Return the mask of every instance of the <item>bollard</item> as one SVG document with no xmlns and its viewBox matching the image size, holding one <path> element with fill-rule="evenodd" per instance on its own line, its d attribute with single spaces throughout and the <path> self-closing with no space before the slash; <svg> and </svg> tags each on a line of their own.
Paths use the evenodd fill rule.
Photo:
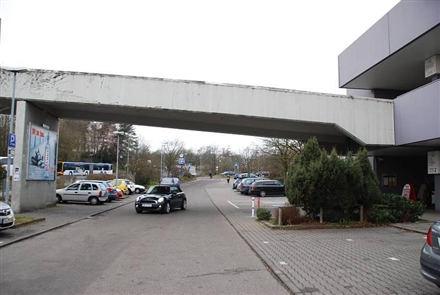
<svg viewBox="0 0 440 295">
<path fill-rule="evenodd" d="M 252 217 L 255 217 L 255 210 L 254 205 L 255 207 L 254 197 L 252 197 Z"/>
<path fill-rule="evenodd" d="M 257 205 L 258 210 L 260 207 L 260 195 L 258 198 Z"/>
</svg>

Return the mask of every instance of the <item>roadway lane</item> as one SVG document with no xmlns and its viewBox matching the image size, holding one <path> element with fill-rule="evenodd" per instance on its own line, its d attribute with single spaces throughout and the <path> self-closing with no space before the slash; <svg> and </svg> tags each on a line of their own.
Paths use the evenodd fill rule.
<svg viewBox="0 0 440 295">
<path fill-rule="evenodd" d="M 287 290 L 280 284 L 225 218 L 212 203 L 205 190 L 219 185 L 218 181 L 207 179 L 181 185 L 188 198 L 188 210 L 184 211 L 177 210 L 168 215 L 154 213 L 136 214 L 133 203 L 121 207 L 105 213 L 0 249 L 0 294 L 290 294 Z"/>
</svg>

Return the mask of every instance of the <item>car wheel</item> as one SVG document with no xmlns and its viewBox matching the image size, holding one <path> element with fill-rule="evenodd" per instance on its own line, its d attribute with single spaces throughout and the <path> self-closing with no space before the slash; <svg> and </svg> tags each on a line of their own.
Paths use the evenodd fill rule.
<svg viewBox="0 0 440 295">
<path fill-rule="evenodd" d="M 140 189 L 136 188 L 135 191 L 136 194 L 140 194 Z"/>
<path fill-rule="evenodd" d="M 169 202 L 166 202 L 164 205 L 163 209 L 163 213 L 165 214 L 169 214 L 171 210 L 171 207 Z"/>
<path fill-rule="evenodd" d="M 61 203 L 62 201 L 62 199 L 60 195 L 56 195 L 56 201 L 57 203 Z"/>
<path fill-rule="evenodd" d="M 133 193 L 129 188 L 128 193 L 128 195 L 134 194 Z"/>
<path fill-rule="evenodd" d="M 184 199 L 181 206 L 181 210 L 186 210 L 187 208 L 187 201 L 188 200 Z"/>
<path fill-rule="evenodd" d="M 259 192 L 261 193 L 259 195 L 264 198 L 265 196 L 266 198 L 267 193 L 263 190 Z"/>
<path fill-rule="evenodd" d="M 142 210 L 136 208 L 136 212 L 139 214 L 142 213 Z"/>
<path fill-rule="evenodd" d="M 99 204 L 99 201 L 97 197 L 91 197 L 89 200 L 89 201 L 91 205 L 95 205 Z"/>
</svg>

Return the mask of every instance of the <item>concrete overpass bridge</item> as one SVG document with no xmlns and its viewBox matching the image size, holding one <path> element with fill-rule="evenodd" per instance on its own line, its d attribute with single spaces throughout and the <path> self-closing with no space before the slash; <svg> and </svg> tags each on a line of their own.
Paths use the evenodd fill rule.
<svg viewBox="0 0 440 295">
<path fill-rule="evenodd" d="M 18 167 L 22 177 L 14 183 L 12 206 L 18 212 L 26 211 L 44 206 L 53 202 L 56 181 L 33 181 L 25 179 L 29 163 L 28 149 L 30 132 L 29 124 L 44 125 L 54 132 L 58 132 L 59 118 L 121 123 L 182 129 L 277 138 L 304 139 L 316 136 L 321 144 L 337 146 L 340 151 L 361 145 L 373 150 L 384 147 L 390 147 L 395 144 L 393 102 L 385 99 L 369 98 L 253 86 L 208 83 L 199 81 L 176 80 L 140 77 L 85 73 L 39 70 L 16 73 L 16 136 L 17 142 L 14 166 Z M 13 73 L 3 68 L 0 72 L 0 112 L 10 114 Z M 39 192 L 38 196 L 33 195 L 35 191 Z"/>
</svg>

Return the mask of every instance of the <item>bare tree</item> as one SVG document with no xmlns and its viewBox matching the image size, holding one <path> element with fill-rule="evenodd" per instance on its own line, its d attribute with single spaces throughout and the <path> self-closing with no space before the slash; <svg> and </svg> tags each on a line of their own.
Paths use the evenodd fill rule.
<svg viewBox="0 0 440 295">
<path fill-rule="evenodd" d="M 303 141 L 288 139 L 269 138 L 263 140 L 263 147 L 258 149 L 260 155 L 260 153 L 265 156 L 272 160 L 273 162 L 278 164 L 278 168 L 280 171 L 280 176 L 284 176 L 288 169 L 295 156 L 299 153 L 304 145 Z"/>
<path fill-rule="evenodd" d="M 174 140 L 166 142 L 163 143 L 163 164 L 166 170 L 167 174 L 167 176 L 178 175 L 179 173 L 178 159 L 180 155 L 184 153 L 184 142 L 183 142 L 178 139 L 174 139 Z"/>
</svg>

